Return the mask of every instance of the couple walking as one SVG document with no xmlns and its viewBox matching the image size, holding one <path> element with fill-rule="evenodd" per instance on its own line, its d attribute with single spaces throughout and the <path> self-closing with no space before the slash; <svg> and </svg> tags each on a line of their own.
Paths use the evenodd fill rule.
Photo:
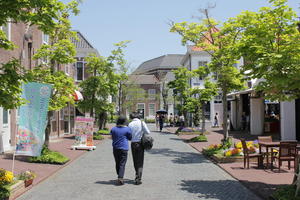
<svg viewBox="0 0 300 200">
<path fill-rule="evenodd" d="M 146 124 L 140 120 L 139 114 L 134 112 L 130 115 L 131 121 L 127 127 L 127 121 L 125 117 L 120 116 L 117 120 L 116 127 L 112 128 L 110 133 L 112 136 L 113 155 L 114 155 L 116 166 L 116 170 L 118 177 L 117 184 L 121 185 L 125 184 L 123 179 L 125 171 L 125 166 L 127 161 L 128 151 L 129 149 L 128 140 L 131 140 L 131 148 L 134 165 L 135 171 L 135 184 L 140 186 L 141 182 L 143 168 L 144 158 L 144 149 L 141 143 L 141 139 L 143 134 L 151 134 Z"/>
</svg>

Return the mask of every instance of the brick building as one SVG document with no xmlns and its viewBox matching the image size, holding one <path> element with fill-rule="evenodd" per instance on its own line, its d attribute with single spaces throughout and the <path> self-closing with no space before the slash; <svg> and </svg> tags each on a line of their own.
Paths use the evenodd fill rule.
<svg viewBox="0 0 300 200">
<path fill-rule="evenodd" d="M 0 49 L 0 65 L 6 63 L 14 58 L 18 59 L 23 67 L 28 70 L 32 69 L 43 62 L 42 60 L 33 60 L 33 56 L 41 46 L 43 44 L 47 44 L 49 41 L 49 37 L 41 31 L 35 26 L 29 26 L 25 24 L 21 23 L 9 23 L 5 26 L 0 27 L 6 34 L 8 39 L 14 43 L 17 47 L 13 50 L 8 50 Z M 17 109 L 6 110 L 0 107 L 0 153 L 13 150 L 15 147 L 15 140 L 17 128 Z M 70 129 L 65 127 L 70 123 L 70 106 L 60 111 L 54 112 L 51 113 L 50 121 L 51 119 L 51 132 L 50 137 L 58 137 L 70 131 Z M 70 65 L 60 66 L 60 70 L 64 71 L 68 76 L 74 76 L 74 68 Z"/>
<path fill-rule="evenodd" d="M 136 98 L 134 98 L 134 95 L 128 95 L 127 100 L 132 102 L 131 107 L 126 111 L 126 115 L 128 115 L 133 111 L 139 111 L 141 114 L 143 118 L 152 119 L 156 118 L 155 117 L 156 109 L 157 111 L 160 107 L 160 100 L 159 96 L 160 92 L 160 87 L 159 80 L 153 75 L 130 75 L 129 77 L 129 81 L 133 83 L 139 90 L 137 91 L 139 96 Z"/>
</svg>

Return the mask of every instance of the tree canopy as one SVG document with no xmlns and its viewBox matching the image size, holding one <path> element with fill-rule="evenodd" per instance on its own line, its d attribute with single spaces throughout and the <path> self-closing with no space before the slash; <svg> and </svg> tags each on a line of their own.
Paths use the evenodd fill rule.
<svg viewBox="0 0 300 200">
<path fill-rule="evenodd" d="M 246 62 L 243 68 L 249 78 L 255 79 L 259 79 L 260 82 L 256 88 L 256 90 L 263 92 L 266 98 L 273 100 L 279 100 L 281 101 L 294 99 L 300 97 L 300 67 L 299 63 L 300 55 L 300 34 L 298 29 L 299 21 L 295 11 L 287 5 L 287 0 L 270 0 L 271 7 L 263 7 L 257 12 L 246 11 L 234 18 L 230 19 L 226 25 L 228 27 L 234 28 L 239 30 L 239 40 L 238 51 L 240 51 Z"/>
</svg>

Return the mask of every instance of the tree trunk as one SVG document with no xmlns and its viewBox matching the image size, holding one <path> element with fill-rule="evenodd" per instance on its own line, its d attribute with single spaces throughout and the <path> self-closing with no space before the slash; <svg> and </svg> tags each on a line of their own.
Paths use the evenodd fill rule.
<svg viewBox="0 0 300 200">
<path fill-rule="evenodd" d="M 183 111 L 184 121 L 184 127 L 188 127 L 188 116 L 186 115 L 188 115 L 187 111 Z"/>
<path fill-rule="evenodd" d="M 226 141 L 228 138 L 228 123 L 227 119 L 228 113 L 227 106 L 228 108 L 227 98 L 227 94 L 226 90 L 223 89 L 222 99 L 223 107 L 223 132 L 224 136 L 223 140 Z"/>
<path fill-rule="evenodd" d="M 122 99 L 121 101 L 122 97 L 122 85 L 120 81 L 119 85 L 119 89 L 118 102 L 118 108 L 119 106 L 118 110 L 118 114 L 120 117 L 121 113 L 121 109 L 122 111 L 121 107 L 122 103 L 121 104 Z"/>
<path fill-rule="evenodd" d="M 205 131 L 206 131 L 205 128 L 205 103 L 202 103 L 202 124 L 201 131 L 203 135 Z"/>
<path fill-rule="evenodd" d="M 51 120 L 50 122 L 51 112 L 53 111 L 48 111 L 47 116 L 48 114 L 47 124 L 45 132 L 45 138 L 44 145 L 48 147 L 49 147 L 49 141 L 51 130 Z"/>
<path fill-rule="evenodd" d="M 105 127 L 107 120 L 107 113 L 105 112 L 101 112 L 99 115 L 99 130 L 103 129 Z"/>
</svg>

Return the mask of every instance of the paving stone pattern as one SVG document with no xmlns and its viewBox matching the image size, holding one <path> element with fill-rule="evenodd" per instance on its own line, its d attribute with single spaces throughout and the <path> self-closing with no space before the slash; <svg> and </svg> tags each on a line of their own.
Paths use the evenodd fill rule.
<svg viewBox="0 0 300 200">
<path fill-rule="evenodd" d="M 235 200 L 260 200 L 258 197 L 221 169 L 206 159 L 199 153 L 188 145 L 182 142 L 176 135 L 156 132 L 152 132 L 155 140 L 155 145 L 153 149 L 146 153 L 143 180 L 143 184 L 138 186 L 133 184 L 134 174 L 131 152 L 129 152 L 125 175 L 125 185 L 116 187 L 115 182 L 116 176 L 113 157 L 112 153 L 111 140 L 108 139 L 104 142 L 98 145 L 96 150 L 85 154 L 81 157 L 29 191 L 17 199 L 20 200 L 121 200 L 181 200 L 204 199 Z M 150 129 L 154 130 L 154 126 L 150 125 Z"/>
</svg>

